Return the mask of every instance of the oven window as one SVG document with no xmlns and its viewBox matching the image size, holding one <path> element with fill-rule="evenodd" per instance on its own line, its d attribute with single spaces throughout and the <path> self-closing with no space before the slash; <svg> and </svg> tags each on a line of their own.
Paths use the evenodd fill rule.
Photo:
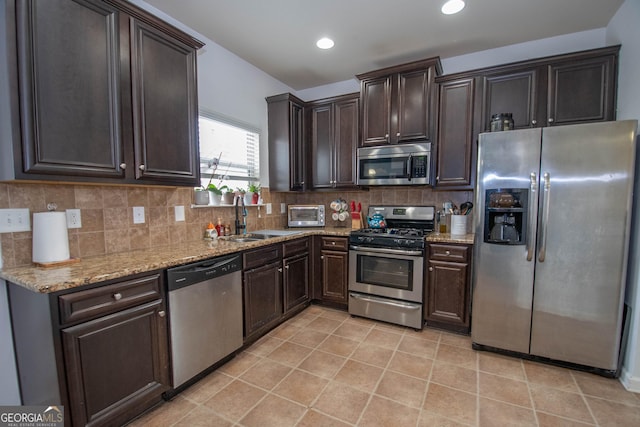
<svg viewBox="0 0 640 427">
<path fill-rule="evenodd" d="M 361 283 L 381 286 L 411 291 L 413 290 L 413 261 L 409 259 L 404 259 L 388 258 L 383 256 L 363 255 L 357 255 L 357 282 Z"/>
<path fill-rule="evenodd" d="M 307 208 L 301 209 L 290 209 L 290 219 L 293 221 L 316 221 L 318 218 L 318 208 Z"/>
<path fill-rule="evenodd" d="M 368 159 L 360 159 L 360 179 L 383 179 L 404 178 L 408 177 L 407 172 L 407 157 L 400 157 L 398 158 Z"/>
</svg>

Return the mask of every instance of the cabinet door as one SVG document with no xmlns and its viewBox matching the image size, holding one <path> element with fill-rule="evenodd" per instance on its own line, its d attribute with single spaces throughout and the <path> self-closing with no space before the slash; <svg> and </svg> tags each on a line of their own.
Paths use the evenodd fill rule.
<svg viewBox="0 0 640 427">
<path fill-rule="evenodd" d="M 306 302 L 309 300 L 309 255 L 306 253 L 299 256 L 283 259 L 284 272 L 283 277 L 284 301 L 284 312 L 286 313 L 297 306 Z"/>
<path fill-rule="evenodd" d="M 283 311 L 282 306 L 282 299 L 281 262 L 279 261 L 255 269 L 249 270 L 244 272 L 244 301 L 245 323 L 245 338 L 251 337 L 251 335 L 256 334 L 262 329 L 266 329 L 273 324 L 277 323 L 282 315 Z"/>
<path fill-rule="evenodd" d="M 133 109 L 133 136 L 135 151 L 135 177 L 139 179 L 160 181 L 167 183 L 199 185 L 198 144 L 197 126 L 198 118 L 198 111 L 196 83 L 196 50 L 140 21 L 131 20 L 131 37 L 132 61 L 131 65 Z"/>
<path fill-rule="evenodd" d="M 456 263 L 430 260 L 428 264 L 426 305 L 425 316 L 427 323 L 431 322 L 439 326 L 449 326 L 457 330 L 468 330 L 469 323 L 468 300 L 468 263 Z"/>
<path fill-rule="evenodd" d="M 125 175 L 120 166 L 124 159 L 120 118 L 120 52 L 118 11 L 103 2 L 88 0 L 83 2 L 63 1 L 46 1 L 18 2 L 16 6 L 22 147 L 15 150 L 15 155 L 22 156 L 23 170 L 26 174 L 71 175 L 120 178 Z M 16 170 L 17 177 L 24 177 L 21 171 Z"/>
<path fill-rule="evenodd" d="M 335 155 L 334 151 L 333 136 L 333 112 L 332 103 L 318 106 L 312 108 L 311 113 L 311 151 L 312 155 L 311 170 L 311 188 L 331 188 L 333 185 L 333 159 Z"/>
<path fill-rule="evenodd" d="M 384 77 L 362 81 L 361 86 L 362 112 L 361 111 L 362 141 L 362 146 L 372 146 L 386 144 L 390 143 L 391 113 L 391 92 L 392 76 L 386 76 Z"/>
<path fill-rule="evenodd" d="M 337 102 L 334 108 L 334 116 L 335 120 L 334 129 L 334 187 L 351 187 L 355 185 L 356 181 L 356 154 L 359 138 L 359 108 L 360 102 L 358 98 Z"/>
<path fill-rule="evenodd" d="M 430 75 L 431 69 L 417 71 L 400 73 L 397 75 L 397 108 L 392 118 L 392 129 L 397 122 L 397 126 L 391 131 L 396 133 L 391 136 L 391 141 L 396 142 L 407 143 L 426 140 L 430 139 L 429 127 L 430 105 Z"/>
<path fill-rule="evenodd" d="M 322 269 L 322 299 L 324 300 L 346 304 L 348 301 L 348 252 L 323 250 L 321 253 Z"/>
<path fill-rule="evenodd" d="M 439 105 L 437 151 L 436 172 L 435 186 L 440 187 L 472 188 L 474 184 L 475 165 L 476 133 L 474 127 L 475 78 L 468 78 L 447 82 L 439 83 Z"/>
<path fill-rule="evenodd" d="M 548 109 L 547 125 L 562 125 L 586 122 L 615 120 L 615 55 L 600 57 L 552 65 L 548 66 Z"/>
<path fill-rule="evenodd" d="M 538 104 L 544 105 L 544 99 L 537 99 L 540 95 L 545 96 L 544 90 L 539 95 L 538 82 L 538 68 L 490 75 L 484 77 L 484 108 L 483 131 L 487 132 L 491 129 L 490 124 L 492 115 L 502 113 L 512 113 L 515 129 L 544 126 L 544 111 L 538 112 Z"/>
<path fill-rule="evenodd" d="M 168 389 L 168 356 L 166 322 L 162 300 L 152 302 L 61 330 L 69 395 L 70 410 L 74 425 L 120 425 L 161 400 L 161 394 Z"/>
</svg>

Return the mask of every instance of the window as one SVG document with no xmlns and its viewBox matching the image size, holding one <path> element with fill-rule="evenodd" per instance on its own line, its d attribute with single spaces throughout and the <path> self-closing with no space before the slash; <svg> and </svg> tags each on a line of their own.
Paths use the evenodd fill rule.
<svg viewBox="0 0 640 427">
<path fill-rule="evenodd" d="M 199 134 L 200 154 L 201 184 L 206 187 L 210 182 L 219 187 L 225 185 L 231 189 L 242 188 L 247 188 L 249 184 L 253 183 L 257 184 L 259 180 L 259 131 L 254 127 L 208 112 L 201 110 L 199 117 Z"/>
</svg>

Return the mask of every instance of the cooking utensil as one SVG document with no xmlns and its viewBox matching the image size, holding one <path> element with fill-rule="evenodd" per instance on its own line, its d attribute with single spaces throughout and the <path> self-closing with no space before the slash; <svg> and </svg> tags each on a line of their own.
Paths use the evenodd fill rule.
<svg viewBox="0 0 640 427">
<path fill-rule="evenodd" d="M 467 215 L 472 212 L 471 211 L 473 207 L 473 203 L 469 201 L 462 203 L 460 207 L 460 214 L 463 215 Z"/>
</svg>

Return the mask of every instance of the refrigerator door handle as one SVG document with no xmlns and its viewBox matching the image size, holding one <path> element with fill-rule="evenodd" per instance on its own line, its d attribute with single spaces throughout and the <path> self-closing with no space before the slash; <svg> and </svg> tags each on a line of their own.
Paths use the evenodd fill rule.
<svg viewBox="0 0 640 427">
<path fill-rule="evenodd" d="M 530 191 L 529 206 L 527 230 L 527 261 L 532 261 L 534 254 L 534 243 L 535 239 L 533 239 L 534 221 L 535 215 L 533 202 L 537 196 L 537 175 L 534 171 L 530 175 Z"/>
<path fill-rule="evenodd" d="M 550 192 L 550 174 L 546 171 L 543 176 L 544 182 L 542 214 L 541 229 L 540 244 L 540 248 L 538 256 L 538 260 L 541 262 L 545 262 L 546 253 L 547 231 L 547 226 L 549 217 L 549 213 L 550 207 L 549 208 Z"/>
</svg>

